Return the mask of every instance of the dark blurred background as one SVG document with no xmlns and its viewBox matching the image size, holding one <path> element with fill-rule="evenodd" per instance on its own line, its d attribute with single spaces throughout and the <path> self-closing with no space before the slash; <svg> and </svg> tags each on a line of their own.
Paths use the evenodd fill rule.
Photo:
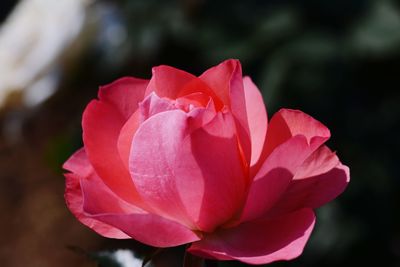
<svg viewBox="0 0 400 267">
<path fill-rule="evenodd" d="M 321 121 L 331 129 L 332 137 L 328 144 L 351 169 L 351 182 L 343 195 L 318 211 L 316 228 L 302 256 L 293 261 L 273 263 L 269 266 L 400 266 L 400 184 L 398 167 L 400 102 L 400 2 L 392 0 L 338 0 L 334 1 L 304 0 L 215 1 L 207 0 L 183 0 L 179 1 L 149 0 L 137 1 L 42 0 L 4 1 L 0 3 L 0 209 L 0 266 L 116 266 L 106 257 L 116 249 L 127 248 L 143 258 L 155 250 L 131 240 L 120 241 L 103 238 L 80 224 L 68 211 L 63 200 L 64 180 L 60 166 L 72 152 L 81 146 L 81 114 L 89 100 L 96 97 L 98 87 L 122 76 L 150 77 L 152 65 L 167 64 L 198 74 L 227 58 L 240 58 L 245 74 L 251 76 L 262 91 L 270 116 L 281 107 L 300 109 Z M 184 248 L 176 248 L 156 254 L 154 266 L 178 266 Z M 218 266 L 246 266 L 236 262 L 222 263 Z"/>
</svg>

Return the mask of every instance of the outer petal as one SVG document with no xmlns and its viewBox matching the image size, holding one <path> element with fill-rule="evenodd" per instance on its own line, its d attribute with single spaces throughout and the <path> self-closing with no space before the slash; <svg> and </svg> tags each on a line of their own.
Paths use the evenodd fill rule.
<svg viewBox="0 0 400 267">
<path fill-rule="evenodd" d="M 236 122 L 237 130 L 241 146 L 244 156 L 248 163 L 250 163 L 251 151 L 250 135 L 249 130 L 249 125 L 247 121 L 247 115 L 244 91 L 241 66 L 239 61 L 231 59 L 232 60 L 227 60 L 203 73 L 199 78 L 207 84 L 223 102 L 225 105 L 229 106 L 235 118 Z"/>
<path fill-rule="evenodd" d="M 205 257 L 223 260 L 235 259 L 250 264 L 265 264 L 279 260 L 289 260 L 297 257 L 301 254 L 314 226 L 315 218 L 311 209 L 303 209 L 278 218 L 266 220 L 258 220 L 242 224 L 234 228 L 226 229 L 207 237 L 200 241 L 193 243 L 188 251 L 194 254 Z"/>
<path fill-rule="evenodd" d="M 288 188 L 279 201 L 269 213 L 270 216 L 278 214 L 290 212 L 299 208 L 304 207 L 317 208 L 332 200 L 344 191 L 350 179 L 348 167 L 341 164 L 337 156 L 332 152 L 326 146 L 322 146 L 317 150 L 305 161 L 297 172 L 294 178 Z"/>
<path fill-rule="evenodd" d="M 165 217 L 173 219 L 185 224 L 192 229 L 200 229 L 206 231 L 212 230 L 216 225 L 224 222 L 231 218 L 243 200 L 245 179 L 243 173 L 243 165 L 238 150 L 233 120 L 227 115 L 217 114 L 211 122 L 199 128 L 198 122 L 202 121 L 201 114 L 194 117 L 179 110 L 160 113 L 150 118 L 142 124 L 133 140 L 130 161 L 130 170 L 139 192 L 149 205 Z M 208 117 L 205 121 L 209 121 Z"/>
<path fill-rule="evenodd" d="M 226 105 L 231 105 L 231 89 L 237 90 L 230 87 L 237 86 L 243 90 L 242 75 L 240 61 L 231 59 L 223 62 L 216 66 L 209 69 L 198 77 L 207 84 L 223 102 Z"/>
<path fill-rule="evenodd" d="M 257 218 L 261 216 L 276 203 L 283 193 L 285 192 L 298 168 L 310 154 L 306 138 L 303 136 L 299 135 L 290 139 L 276 148 L 266 160 L 252 182 L 240 221 L 248 221 Z"/>
<path fill-rule="evenodd" d="M 286 190 L 298 169 L 309 156 L 324 142 L 329 138 L 329 130 L 319 122 L 307 115 L 299 111 L 287 110 L 280 110 L 271 120 L 267 131 L 266 144 L 261 157 L 267 159 L 259 166 L 255 166 L 254 169 L 258 170 L 251 185 L 247 200 L 241 217 L 241 221 L 245 221 L 260 217 L 268 211 L 277 201 Z"/>
<path fill-rule="evenodd" d="M 100 214 L 92 216 L 92 217 L 117 227 L 134 239 L 151 246 L 158 247 L 171 247 L 194 242 L 200 240 L 199 236 L 193 232 L 193 231 L 178 223 L 164 218 L 154 214 Z"/>
<path fill-rule="evenodd" d="M 73 173 L 65 173 L 66 181 L 65 198 L 67 205 L 70 210 L 76 217 L 80 222 L 92 229 L 99 234 L 109 238 L 129 238 L 129 236 L 124 233 L 120 230 L 107 224 L 92 218 L 86 216 L 83 210 L 83 198 L 80 180 L 86 178 L 92 174 L 92 168 L 89 163 L 86 156 L 84 149 L 80 149 L 70 157 L 63 167 Z"/>
<path fill-rule="evenodd" d="M 269 124 L 266 139 L 266 146 L 263 152 L 263 156 L 266 158 L 275 148 L 292 137 L 298 135 L 304 135 L 312 150 L 316 149 L 327 140 L 330 138 L 330 131 L 321 123 L 310 116 L 298 110 L 282 109 L 273 116 Z"/>
<path fill-rule="evenodd" d="M 67 180 L 67 186 L 66 197 L 68 205 L 73 213 L 85 224 L 100 234 L 107 237 L 118 238 L 127 238 L 131 237 L 146 244 L 155 246 L 164 247 L 174 246 L 199 240 L 197 235 L 185 227 L 154 214 L 149 214 L 139 208 L 129 204 L 119 198 L 110 190 L 105 185 L 96 174 L 88 161 L 84 151 L 80 150 L 68 163 L 65 167 L 77 172 L 66 174 Z"/>
<path fill-rule="evenodd" d="M 148 85 L 149 80 L 140 79 L 132 77 L 125 77 L 119 79 L 115 81 L 110 84 L 100 87 L 99 94 L 99 99 L 110 104 L 119 111 L 120 114 L 127 120 L 131 115 L 138 107 L 138 103 L 144 99 L 145 95 L 145 91 Z"/>
<path fill-rule="evenodd" d="M 123 163 L 122 163 L 117 144 L 120 131 L 127 120 L 137 108 L 139 102 L 143 99 L 147 82 L 148 81 L 131 78 L 123 78 L 111 84 L 101 88 L 99 94 L 99 101 L 93 100 L 84 111 L 82 123 L 83 131 L 83 139 L 88 156 L 97 173 L 106 184 L 112 190 L 126 200 L 132 203 L 139 201 L 137 194 L 128 171 Z"/>
<path fill-rule="evenodd" d="M 250 166 L 255 165 L 259 159 L 263 149 L 266 136 L 268 120 L 264 102 L 262 96 L 260 92 L 256 86 L 249 77 L 244 77 L 243 81 L 244 87 L 245 96 L 247 113 L 247 120 L 249 124 L 249 127 L 251 139 L 251 162 Z"/>
<path fill-rule="evenodd" d="M 156 214 L 152 214 L 132 205 L 126 203 L 120 199 L 105 186 L 100 179 L 81 180 L 82 189 L 84 197 L 84 208 L 85 214 L 89 217 L 115 227 L 122 231 L 132 238 L 148 245 L 159 247 L 168 247 L 180 245 L 196 241 L 200 239 L 195 233 L 186 227 L 176 222 L 164 218 Z"/>
<path fill-rule="evenodd" d="M 188 84 L 197 78 L 193 75 L 184 71 L 168 66 L 162 65 L 152 68 L 152 77 L 149 84 L 147 89 L 147 93 L 155 92 L 158 96 L 162 97 L 166 97 L 172 99 L 176 99 L 178 96 L 180 91 Z"/>
</svg>

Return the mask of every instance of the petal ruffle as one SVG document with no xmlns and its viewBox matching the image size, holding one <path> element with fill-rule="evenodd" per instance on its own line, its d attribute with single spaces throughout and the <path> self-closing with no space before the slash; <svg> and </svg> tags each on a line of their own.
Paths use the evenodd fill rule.
<svg viewBox="0 0 400 267">
<path fill-rule="evenodd" d="M 294 136 L 299 135 L 305 136 L 310 147 L 313 151 L 330 138 L 330 131 L 321 123 L 310 116 L 298 110 L 282 109 L 274 114 L 268 126 L 266 141 L 266 145 L 263 153 L 264 159 L 278 146 Z"/>
<path fill-rule="evenodd" d="M 277 201 L 285 191 L 301 165 L 319 146 L 329 138 L 330 134 L 328 129 L 318 121 L 300 111 L 282 109 L 272 117 L 267 130 L 266 144 L 262 153 L 262 158 L 267 158 L 260 165 L 251 185 L 247 200 L 241 217 L 241 221 L 247 221 L 261 216 L 274 206 Z"/>
<path fill-rule="evenodd" d="M 143 99 L 148 81 L 131 78 L 123 78 L 109 85 L 102 87 L 99 92 L 99 100 L 94 100 L 89 103 L 84 112 L 82 121 L 83 133 L 83 139 L 88 157 L 96 172 L 110 189 L 126 200 L 132 203 L 138 203 L 139 199 L 128 171 L 121 159 L 118 149 L 118 140 L 121 129 L 128 119 L 136 110 L 139 102 Z"/>
<path fill-rule="evenodd" d="M 302 209 L 278 218 L 270 219 L 264 219 L 245 223 L 233 228 L 225 229 L 206 237 L 202 240 L 194 243 L 189 247 L 188 251 L 196 255 L 209 258 L 213 258 L 221 260 L 238 260 L 250 264 L 266 264 L 274 261 L 283 260 L 289 260 L 297 257 L 301 254 L 306 243 L 312 231 L 315 221 L 315 217 L 312 209 Z"/>
<path fill-rule="evenodd" d="M 243 164 L 238 149 L 233 118 L 218 112 L 210 122 L 208 117 L 205 125 L 198 126 L 199 122 L 203 121 L 202 114 L 198 114 L 194 117 L 180 110 L 175 110 L 160 113 L 150 118 L 142 124 L 133 140 L 130 161 L 130 170 L 136 186 L 140 194 L 146 202 L 160 214 L 166 218 L 175 219 L 193 229 L 200 229 L 204 231 L 210 231 L 217 225 L 226 221 L 231 218 L 243 200 L 246 182 L 243 171 Z M 209 117 L 208 113 L 204 111 L 204 116 Z M 211 150 L 204 149 L 209 146 Z"/>
<path fill-rule="evenodd" d="M 332 200 L 344 191 L 350 179 L 349 168 L 341 163 L 335 153 L 331 152 L 326 146 L 322 146 L 311 155 L 302 165 L 297 172 L 294 178 L 291 182 L 286 191 L 278 202 L 268 214 L 270 216 L 274 216 L 277 214 L 287 213 L 302 207 L 317 208 Z"/>
</svg>

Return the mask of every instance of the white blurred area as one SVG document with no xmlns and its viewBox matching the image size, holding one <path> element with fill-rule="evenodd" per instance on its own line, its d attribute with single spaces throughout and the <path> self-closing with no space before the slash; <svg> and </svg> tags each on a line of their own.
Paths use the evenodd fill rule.
<svg viewBox="0 0 400 267">
<path fill-rule="evenodd" d="M 82 30 L 85 20 L 89 0 L 21 0 L 6 20 L 0 27 L 0 109 L 6 104 L 11 95 L 17 95 L 21 104 L 30 107 L 37 105 L 46 99 L 56 90 L 60 79 L 59 62 L 63 54 L 77 37 Z"/>
<path fill-rule="evenodd" d="M 143 260 L 136 255 L 133 251 L 126 249 L 121 249 L 111 252 L 107 251 L 103 252 L 99 252 L 98 255 L 99 257 L 103 257 L 111 259 L 113 263 L 118 266 L 123 267 L 142 267 L 143 265 Z M 152 266 L 154 265 L 149 262 L 144 266 L 149 267 L 154 267 Z"/>
</svg>

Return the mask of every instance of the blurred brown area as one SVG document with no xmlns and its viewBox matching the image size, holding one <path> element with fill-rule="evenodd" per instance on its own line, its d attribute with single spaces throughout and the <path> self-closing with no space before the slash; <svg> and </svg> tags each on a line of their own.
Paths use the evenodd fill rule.
<svg viewBox="0 0 400 267">
<path fill-rule="evenodd" d="M 0 136 L 0 167 L 1 171 L 0 188 L 0 209 L 4 217 L 0 222 L 0 234 L 1 238 L 0 255 L 0 266 L 95 266 L 93 262 L 70 250 L 67 246 L 76 246 L 93 250 L 99 249 L 104 240 L 84 226 L 80 225 L 67 209 L 63 198 L 64 186 L 63 177 L 60 170 L 48 168 L 51 161 L 51 148 L 49 144 L 67 131 L 71 126 L 70 119 L 64 111 L 65 108 L 76 109 L 74 113 L 79 112 L 79 101 L 85 101 L 79 97 L 78 100 L 63 98 L 33 111 L 23 109 L 4 112 L 0 120 L 0 124 L 15 128 L 14 131 Z"/>
</svg>

